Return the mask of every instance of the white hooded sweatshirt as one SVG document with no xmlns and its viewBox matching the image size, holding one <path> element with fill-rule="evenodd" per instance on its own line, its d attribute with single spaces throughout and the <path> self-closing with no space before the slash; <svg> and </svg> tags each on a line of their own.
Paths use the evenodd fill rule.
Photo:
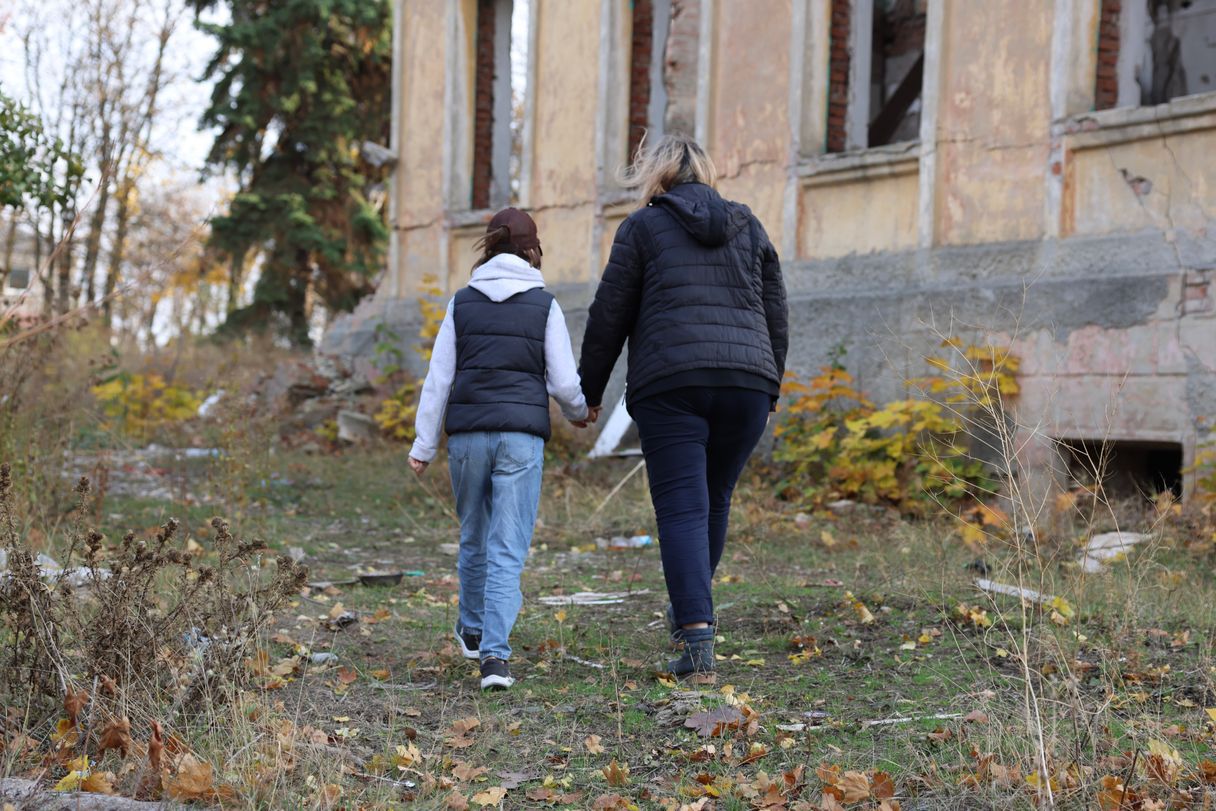
<svg viewBox="0 0 1216 811">
<path fill-rule="evenodd" d="M 453 316 L 454 300 L 448 303 L 444 319 L 437 335 L 416 418 L 416 439 L 409 454 L 411 458 L 428 463 L 436 456 L 448 401 L 456 372 L 456 337 Z M 566 323 L 560 306 L 554 299 L 547 320 L 545 342 L 546 383 L 548 392 L 558 403 L 565 418 L 573 420 L 585 419 L 588 413 Z M 541 273 L 522 258 L 508 254 L 499 254 L 475 269 L 469 285 L 496 302 L 504 301 L 517 293 L 545 286 Z"/>
</svg>

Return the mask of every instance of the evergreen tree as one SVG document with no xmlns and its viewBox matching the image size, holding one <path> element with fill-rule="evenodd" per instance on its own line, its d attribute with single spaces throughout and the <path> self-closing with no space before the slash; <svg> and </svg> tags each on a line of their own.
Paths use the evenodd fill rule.
<svg viewBox="0 0 1216 811">
<path fill-rule="evenodd" d="M 390 123 L 391 65 L 391 11 L 387 0 L 190 0 L 198 13 L 220 4 L 228 10 L 227 22 L 199 24 L 219 41 L 205 77 L 217 81 L 203 122 L 220 129 L 207 162 L 236 170 L 241 185 L 226 214 L 213 219 L 210 246 L 231 260 L 229 329 L 275 329 L 296 344 L 307 345 L 309 304 L 314 298 L 332 311 L 348 311 L 370 290 L 380 265 L 387 233 L 382 213 L 370 198 L 383 173 L 360 157 L 363 141 L 387 142 Z M 234 308 L 245 268 L 253 263 L 260 271 L 250 305 Z"/>
</svg>

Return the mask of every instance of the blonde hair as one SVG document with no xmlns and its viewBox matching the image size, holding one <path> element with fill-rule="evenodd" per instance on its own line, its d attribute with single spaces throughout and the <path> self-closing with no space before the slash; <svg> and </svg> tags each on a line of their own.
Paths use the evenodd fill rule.
<svg viewBox="0 0 1216 811">
<path fill-rule="evenodd" d="M 695 140 L 681 133 L 664 134 L 653 146 L 646 145 L 646 135 L 642 139 L 632 164 L 620 174 L 619 179 L 623 186 L 637 190 L 639 206 L 644 206 L 654 197 L 664 193 L 680 183 L 696 182 L 711 186 L 716 184 L 717 172 L 710 158 Z"/>
</svg>

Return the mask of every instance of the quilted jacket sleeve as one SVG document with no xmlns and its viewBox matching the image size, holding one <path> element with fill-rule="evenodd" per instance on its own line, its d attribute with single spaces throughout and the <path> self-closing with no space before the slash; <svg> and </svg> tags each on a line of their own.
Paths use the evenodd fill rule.
<svg viewBox="0 0 1216 811">
<path fill-rule="evenodd" d="M 592 407 L 600 405 L 613 368 L 627 338 L 633 330 L 638 313 L 642 281 L 642 259 L 638 243 L 638 229 L 632 218 L 627 218 L 619 227 L 612 246 L 609 259 L 589 310 L 581 351 L 579 372 L 586 401 Z"/>
<path fill-rule="evenodd" d="M 762 237 L 761 266 L 763 289 L 763 300 L 771 347 L 779 375 L 784 378 L 789 339 L 787 298 L 779 258 L 775 248 L 765 233 Z"/>
</svg>

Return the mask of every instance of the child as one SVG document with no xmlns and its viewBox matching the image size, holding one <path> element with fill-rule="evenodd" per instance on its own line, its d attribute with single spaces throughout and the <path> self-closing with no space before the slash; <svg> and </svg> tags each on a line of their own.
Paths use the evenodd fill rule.
<svg viewBox="0 0 1216 811">
<path fill-rule="evenodd" d="M 420 476 L 436 454 L 441 421 L 447 431 L 451 480 L 461 526 L 458 566 L 460 589 L 456 639 L 466 659 L 480 658 L 481 689 L 506 689 L 514 683 L 507 664 L 511 651 L 508 638 L 521 606 L 520 578 L 533 533 L 541 487 L 544 442 L 550 438 L 548 396 L 556 398 L 566 418 L 580 428 L 596 418 L 586 406 L 563 314 L 554 297 L 545 291 L 540 269 L 542 253 L 535 222 L 523 211 L 510 207 L 495 214 L 477 245 L 481 255 L 474 267 L 470 284 L 450 300 L 434 349 L 416 417 L 416 439 L 410 452 L 410 466 Z"/>
</svg>

